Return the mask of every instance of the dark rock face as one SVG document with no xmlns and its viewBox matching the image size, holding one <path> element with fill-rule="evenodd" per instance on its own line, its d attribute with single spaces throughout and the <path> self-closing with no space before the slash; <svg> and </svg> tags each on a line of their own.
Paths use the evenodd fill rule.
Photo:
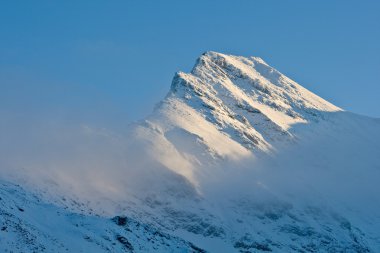
<svg viewBox="0 0 380 253">
<path fill-rule="evenodd" d="M 121 226 L 125 226 L 127 223 L 128 218 L 124 216 L 116 216 L 112 219 L 117 225 Z"/>
<path fill-rule="evenodd" d="M 128 239 L 120 235 L 117 235 L 116 237 L 117 241 L 119 241 L 125 248 L 131 252 L 133 252 L 134 248 L 130 242 L 129 243 Z"/>
</svg>

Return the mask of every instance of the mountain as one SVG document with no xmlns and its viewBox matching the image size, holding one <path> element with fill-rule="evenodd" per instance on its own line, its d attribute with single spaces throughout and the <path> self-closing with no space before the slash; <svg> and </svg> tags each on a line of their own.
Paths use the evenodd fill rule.
<svg viewBox="0 0 380 253">
<path fill-rule="evenodd" d="M 155 140 L 153 145 L 165 142 L 168 146 L 166 150 L 176 149 L 179 156 L 189 155 L 198 161 L 202 155 L 207 155 L 203 162 L 207 163 L 215 157 L 233 159 L 240 159 L 253 154 L 257 151 L 268 153 L 275 152 L 277 145 L 281 145 L 294 139 L 292 126 L 321 120 L 326 113 L 342 112 L 342 110 L 312 93 L 272 68 L 259 58 L 255 57 L 248 58 L 225 55 L 213 52 L 207 52 L 200 57 L 190 74 L 180 72 L 174 77 L 169 94 L 157 107 L 151 116 L 147 118 L 139 131 L 151 132 L 153 136 L 160 136 L 164 141 Z M 197 148 L 192 147 L 190 143 L 195 143 L 199 146 L 203 146 L 201 153 L 194 153 Z M 172 154 L 169 160 L 174 160 Z M 170 164 L 166 164 L 167 167 L 172 168 Z M 177 172 L 179 168 L 173 168 Z"/>
<path fill-rule="evenodd" d="M 241 57 L 206 51 L 198 60 L 190 73 L 176 73 L 168 94 L 145 119 L 132 124 L 126 133 L 114 133 L 85 127 L 85 141 L 91 143 L 80 150 L 86 150 L 85 158 L 91 160 L 91 170 L 81 170 L 84 166 L 82 159 L 77 167 L 64 163 L 59 171 L 49 174 L 44 170 L 28 169 L 28 165 L 23 166 L 23 180 L 17 180 L 23 187 L 4 181 L 1 185 L 1 218 L 2 228 L 0 232 L 1 248 L 4 252 L 31 252 L 35 251 L 58 252 L 134 252 L 374 252 L 380 251 L 380 200 L 377 180 L 380 175 L 380 120 L 347 112 L 312 93 L 279 72 L 257 57 Z M 74 139 L 82 139 L 79 133 Z M 36 181 L 27 183 L 33 177 Z M 36 166 L 43 167 L 46 162 Z"/>
</svg>

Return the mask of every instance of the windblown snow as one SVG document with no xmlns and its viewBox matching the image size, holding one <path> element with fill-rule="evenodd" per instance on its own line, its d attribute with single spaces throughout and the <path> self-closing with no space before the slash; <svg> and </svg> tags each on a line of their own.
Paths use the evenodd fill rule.
<svg viewBox="0 0 380 253">
<path fill-rule="evenodd" d="M 380 252 L 380 188 L 377 181 L 380 177 L 380 120 L 347 112 L 314 94 L 271 67 L 260 58 L 235 56 L 212 52 L 207 52 L 200 56 L 190 73 L 179 72 L 174 77 L 168 94 L 145 119 L 130 125 L 126 132 L 113 132 L 106 129 L 100 130 L 87 126 L 65 132 L 65 143 L 50 141 L 49 150 L 56 150 L 59 155 L 49 156 L 47 152 L 29 151 L 28 147 L 18 153 L 1 145 L 0 226 L 0 251 L 6 252 L 266 252 Z M 33 135 L 58 141 L 46 132 Z"/>
</svg>

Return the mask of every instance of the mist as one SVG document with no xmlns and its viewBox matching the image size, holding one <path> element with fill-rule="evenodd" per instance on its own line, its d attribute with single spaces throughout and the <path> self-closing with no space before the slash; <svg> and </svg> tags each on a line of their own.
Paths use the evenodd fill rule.
<svg viewBox="0 0 380 253">
<path fill-rule="evenodd" d="M 299 205 L 332 206 L 336 208 L 350 209 L 374 216 L 379 208 L 379 201 L 377 181 L 380 175 L 379 160 L 369 159 L 370 154 L 379 147 L 375 141 L 372 146 L 361 141 L 363 137 L 357 133 L 343 131 L 341 126 L 333 130 L 323 130 L 323 125 L 312 128 L 301 137 L 305 140 L 286 148 L 279 149 L 272 155 L 259 154 L 240 160 L 229 160 L 211 165 L 193 165 L 188 158 L 181 156 L 175 161 L 178 168 L 178 172 L 169 169 L 155 158 L 148 143 L 137 141 L 130 131 L 131 125 L 122 129 L 118 126 L 110 126 L 109 122 L 105 122 L 103 127 L 86 124 L 71 120 L 41 118 L 19 118 L 2 115 L 4 120 L 0 126 L 0 171 L 1 177 L 28 185 L 32 188 L 48 191 L 50 196 L 54 195 L 74 197 L 83 202 L 91 202 L 101 212 L 115 213 L 122 203 L 156 194 L 157 199 L 166 199 L 165 194 L 157 196 L 158 192 L 173 194 L 175 192 L 178 198 L 192 201 L 196 198 L 204 199 L 216 205 L 224 206 L 230 201 L 245 198 L 255 203 L 275 203 L 280 201 Z M 181 169 L 189 167 L 189 162 L 196 172 L 193 178 L 188 178 L 180 173 Z M 372 133 L 377 137 L 376 129 L 357 123 L 357 129 Z M 169 151 L 165 155 L 168 161 L 178 155 Z M 361 167 L 370 168 L 364 174 L 360 169 Z M 356 156 L 355 160 L 350 159 L 346 161 L 347 156 Z M 321 133 L 317 138 L 312 134 L 316 132 Z M 176 149 L 187 150 L 185 146 Z"/>
</svg>

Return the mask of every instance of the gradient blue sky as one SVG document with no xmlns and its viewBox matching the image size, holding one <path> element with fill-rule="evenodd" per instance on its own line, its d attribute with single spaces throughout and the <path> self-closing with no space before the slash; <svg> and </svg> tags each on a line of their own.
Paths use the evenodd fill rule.
<svg viewBox="0 0 380 253">
<path fill-rule="evenodd" d="M 51 117 L 88 121 L 120 119 L 124 121 L 135 120 L 150 112 L 152 108 L 168 91 L 174 73 L 180 70 L 188 72 L 201 52 L 209 50 L 248 56 L 260 56 L 271 65 L 317 94 L 347 110 L 380 118 L 380 1 L 352 0 L 336 1 L 329 0 L 309 1 L 299 0 L 277 1 L 270 0 L 254 1 L 104 1 L 15 1 L 0 2 L 0 112 L 33 118 L 36 114 Z"/>
</svg>

